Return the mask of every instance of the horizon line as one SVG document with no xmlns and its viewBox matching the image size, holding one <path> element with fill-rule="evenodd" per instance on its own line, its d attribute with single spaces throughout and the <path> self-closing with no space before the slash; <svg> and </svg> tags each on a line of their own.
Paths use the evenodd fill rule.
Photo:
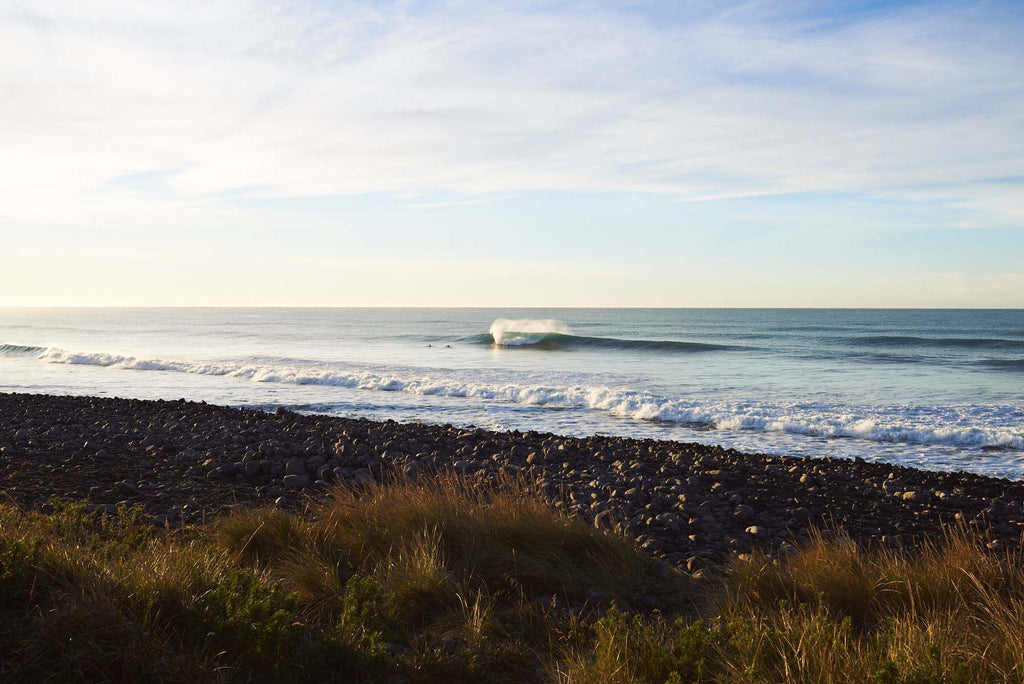
<svg viewBox="0 0 1024 684">
<path fill-rule="evenodd" d="M 57 309 L 122 309 L 170 310 L 197 309 L 279 310 L 288 309 L 324 310 L 350 310 L 354 309 L 369 310 L 432 310 L 443 309 L 482 310 L 578 310 L 743 310 L 755 311 L 792 310 L 825 311 L 832 310 L 867 311 L 1024 311 L 1024 306 L 1016 307 L 984 306 L 979 307 L 905 306 L 693 306 L 581 306 L 559 305 L 546 306 L 530 305 L 515 306 L 505 305 L 488 306 L 476 305 L 79 305 L 5 305 L 0 305 L 0 310 Z"/>
</svg>

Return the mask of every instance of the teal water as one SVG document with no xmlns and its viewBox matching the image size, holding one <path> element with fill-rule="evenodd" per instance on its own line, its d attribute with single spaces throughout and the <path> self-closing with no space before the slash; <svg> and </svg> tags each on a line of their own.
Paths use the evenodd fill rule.
<svg viewBox="0 0 1024 684">
<path fill-rule="evenodd" d="M 234 405 L 291 408 L 308 412 L 572 434 L 609 434 L 714 443 L 741 449 L 800 455 L 859 457 L 941 469 L 960 469 L 1018 478 L 1024 473 L 1024 310 L 747 310 L 725 309 L 643 310 L 570 309 L 552 310 L 462 309 L 0 309 L 0 390 L 203 400 Z"/>
</svg>

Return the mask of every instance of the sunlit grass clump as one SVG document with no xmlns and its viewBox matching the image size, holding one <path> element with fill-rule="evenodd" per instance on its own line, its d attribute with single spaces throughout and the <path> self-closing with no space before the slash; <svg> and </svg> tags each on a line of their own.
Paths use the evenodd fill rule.
<svg viewBox="0 0 1024 684">
<path fill-rule="evenodd" d="M 751 560 L 739 561 L 702 589 L 713 605 L 700 620 L 651 621 L 614 612 L 597 622 L 589 648 L 561 663 L 563 680 L 582 682 L 669 681 L 804 682 L 1024 682 L 1024 564 L 1017 553 L 989 553 L 980 537 L 964 529 L 948 530 L 944 539 L 907 553 L 879 551 L 866 552 L 842 537 L 828 542 L 820 536 L 784 563 L 759 554 Z"/>
<path fill-rule="evenodd" d="M 401 481 L 336 491 L 330 500 L 298 516 L 273 508 L 237 511 L 208 526 L 174 531 L 152 528 L 136 510 L 107 517 L 70 504 L 45 514 L 0 507 L 0 681 L 166 682 L 417 681 L 713 682 L 1024 682 L 1024 564 L 1015 553 L 987 551 L 981 539 L 964 530 L 950 531 L 946 539 L 906 553 L 866 551 L 841 537 L 815 540 L 784 561 L 757 554 L 698 580 L 667 574 L 627 540 L 570 519 L 547 505 L 532 484 L 511 480 L 488 484 L 443 475 L 414 482 Z"/>
<path fill-rule="evenodd" d="M 494 485 L 467 482 L 453 475 L 418 481 L 337 490 L 332 499 L 301 517 L 272 508 L 235 512 L 207 528 L 174 532 L 151 529 L 135 511 L 108 518 L 71 505 L 48 515 L 0 509 L 0 657 L 7 672 L 21 680 L 142 681 L 303 681 L 387 679 L 394 674 L 422 679 L 541 680 L 554 646 L 583 638 L 585 617 L 614 603 L 633 608 L 652 595 L 669 604 L 682 601 L 681 583 L 656 577 L 651 562 L 628 541 L 569 519 L 546 505 L 529 484 L 510 480 Z"/>
</svg>

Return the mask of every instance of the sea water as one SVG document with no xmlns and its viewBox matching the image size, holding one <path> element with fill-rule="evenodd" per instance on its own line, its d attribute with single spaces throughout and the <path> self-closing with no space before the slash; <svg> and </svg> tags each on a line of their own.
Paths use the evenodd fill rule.
<svg viewBox="0 0 1024 684">
<path fill-rule="evenodd" d="M 926 310 L 554 309 L 0 309 L 0 391 L 198 400 L 272 410 L 280 405 L 301 412 L 580 435 L 600 434 L 699 442 L 777 454 L 865 458 L 935 469 L 960 469 L 1014 478 L 1024 478 L 1024 310 Z"/>
</svg>

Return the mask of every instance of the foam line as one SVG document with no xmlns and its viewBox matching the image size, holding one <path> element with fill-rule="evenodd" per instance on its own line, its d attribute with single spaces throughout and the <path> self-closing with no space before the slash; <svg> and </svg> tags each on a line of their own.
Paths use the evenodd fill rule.
<svg viewBox="0 0 1024 684">
<path fill-rule="evenodd" d="M 256 358 L 220 361 L 172 360 L 97 353 L 76 353 L 48 347 L 39 354 L 39 359 L 47 363 L 81 364 L 136 371 L 158 371 L 223 376 L 265 383 L 308 384 L 511 403 L 531 406 L 595 410 L 629 419 L 708 425 L 719 429 L 776 432 L 827 438 L 853 438 L 874 441 L 962 447 L 1024 450 L 1024 407 L 975 405 L 915 407 L 913 413 L 900 406 L 849 406 L 826 404 L 785 404 L 663 397 L 637 390 L 599 385 L 546 385 L 523 373 L 477 373 L 403 367 L 374 367 L 283 358 Z"/>
</svg>

